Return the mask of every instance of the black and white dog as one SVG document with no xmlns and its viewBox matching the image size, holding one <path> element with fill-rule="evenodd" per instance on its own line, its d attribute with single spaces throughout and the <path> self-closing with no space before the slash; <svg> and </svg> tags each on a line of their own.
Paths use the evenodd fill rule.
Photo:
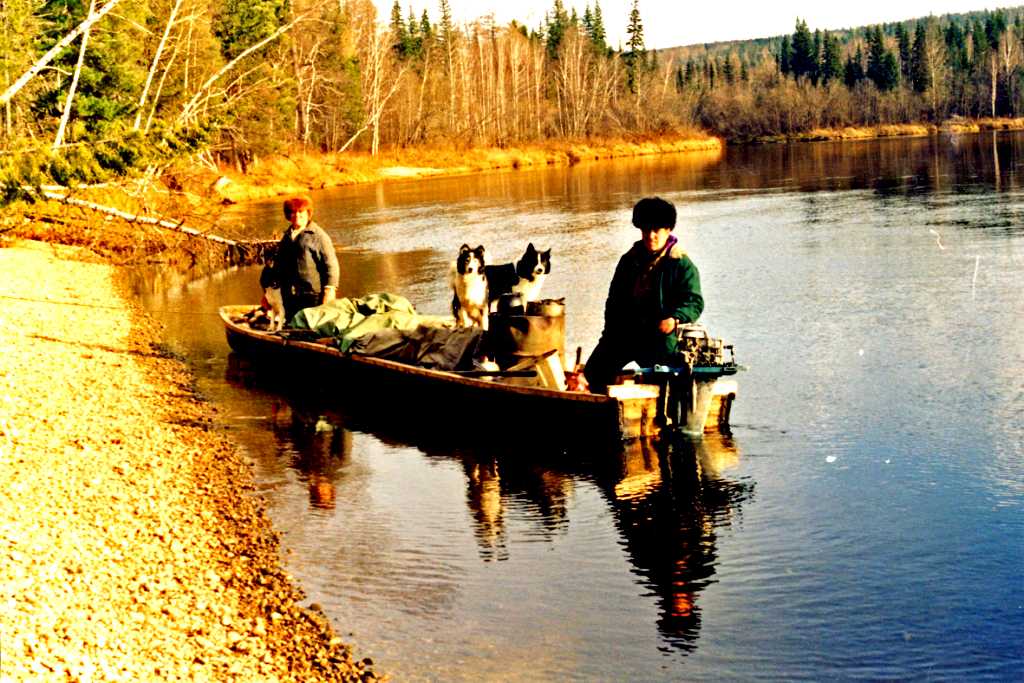
<svg viewBox="0 0 1024 683">
<path fill-rule="evenodd" d="M 265 312 L 269 321 L 267 329 L 271 331 L 281 330 L 285 322 L 285 312 L 282 293 L 273 264 L 268 264 L 260 274 L 260 283 L 264 291 L 261 307 Z"/>
<path fill-rule="evenodd" d="M 450 280 L 453 290 L 452 310 L 457 327 L 469 327 L 476 325 L 484 330 L 488 330 L 488 283 L 485 275 L 486 267 L 485 247 L 479 246 L 472 250 L 468 245 L 462 244 L 456 259 L 451 265 Z"/>
<path fill-rule="evenodd" d="M 522 257 L 514 263 L 486 266 L 485 271 L 488 287 L 489 301 L 495 301 L 505 294 L 516 293 L 521 295 L 524 305 L 529 302 L 539 300 L 541 289 L 551 267 L 551 250 L 538 251 L 531 241 Z"/>
</svg>

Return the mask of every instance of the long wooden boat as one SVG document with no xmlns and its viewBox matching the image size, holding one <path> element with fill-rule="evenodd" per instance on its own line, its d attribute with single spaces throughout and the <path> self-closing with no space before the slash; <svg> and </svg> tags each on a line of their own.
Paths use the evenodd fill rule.
<svg viewBox="0 0 1024 683">
<path fill-rule="evenodd" d="M 228 305 L 219 309 L 230 348 L 253 362 L 284 370 L 319 386 L 331 384 L 341 387 L 348 397 L 357 396 L 360 403 L 374 402 L 381 410 L 395 410 L 402 401 L 405 407 L 424 412 L 437 411 L 444 419 L 439 424 L 451 424 L 453 414 L 461 422 L 468 419 L 481 420 L 497 428 L 503 424 L 530 430 L 540 436 L 556 433 L 587 441 L 628 440 L 658 436 L 665 423 L 659 416 L 659 386 L 633 383 L 613 386 L 606 395 L 514 383 L 501 376 L 483 376 L 418 367 L 383 358 L 341 352 L 329 339 L 317 340 L 283 331 L 277 333 L 251 328 L 244 317 L 255 308 L 250 305 Z M 736 395 L 736 383 L 726 377 L 695 380 L 698 390 L 692 403 L 699 415 L 689 415 L 691 436 L 699 437 L 704 431 L 727 429 L 731 404 Z"/>
</svg>

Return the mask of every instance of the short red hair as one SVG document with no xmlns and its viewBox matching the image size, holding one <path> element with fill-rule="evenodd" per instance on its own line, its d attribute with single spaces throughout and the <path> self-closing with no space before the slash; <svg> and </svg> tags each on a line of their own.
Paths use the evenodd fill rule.
<svg viewBox="0 0 1024 683">
<path fill-rule="evenodd" d="M 294 197 L 284 201 L 283 209 L 285 218 L 290 221 L 294 214 L 304 210 L 308 211 L 310 217 L 312 219 L 313 209 L 311 200 L 305 197 Z"/>
</svg>

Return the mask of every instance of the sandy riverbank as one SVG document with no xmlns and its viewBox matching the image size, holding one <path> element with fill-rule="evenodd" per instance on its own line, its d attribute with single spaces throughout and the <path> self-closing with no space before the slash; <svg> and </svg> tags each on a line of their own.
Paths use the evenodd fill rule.
<svg viewBox="0 0 1024 683">
<path fill-rule="evenodd" d="M 182 364 L 161 351 L 158 327 L 133 303 L 117 270 L 84 250 L 43 243 L 0 241 L 0 500 L 0 681 L 160 680 L 321 681 L 374 679 L 372 671 L 337 637 L 323 615 L 300 606 L 301 593 L 280 565 L 277 539 L 253 489 L 252 473 L 235 447 L 211 429 L 210 408 L 192 393 L 190 376 Z"/>
</svg>

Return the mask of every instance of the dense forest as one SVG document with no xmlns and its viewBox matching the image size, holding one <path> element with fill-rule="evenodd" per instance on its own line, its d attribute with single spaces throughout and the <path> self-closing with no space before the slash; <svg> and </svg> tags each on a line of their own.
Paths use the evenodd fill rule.
<svg viewBox="0 0 1024 683">
<path fill-rule="evenodd" d="M 1019 116 L 1024 109 L 1024 13 L 1021 8 L 928 18 L 836 32 L 813 31 L 799 19 L 791 36 L 654 51 L 645 49 L 642 13 L 634 0 L 625 46 L 609 46 L 598 0 L 579 13 L 556 0 L 540 26 L 497 25 L 491 16 L 457 26 L 447 0 L 439 0 L 436 14 L 406 12 L 396 0 L 390 15 L 381 17 L 368 0 L 5 0 L 0 5 L 0 130 L 4 151 L 1 157 L 7 191 L 27 183 L 89 181 L 185 153 L 208 163 L 228 160 L 243 167 L 259 154 L 294 148 L 330 152 L 358 149 L 377 155 L 382 146 L 505 146 L 549 140 L 658 135 L 702 128 L 734 140 L 788 134 L 820 127 L 940 120 L 953 116 Z"/>
</svg>

